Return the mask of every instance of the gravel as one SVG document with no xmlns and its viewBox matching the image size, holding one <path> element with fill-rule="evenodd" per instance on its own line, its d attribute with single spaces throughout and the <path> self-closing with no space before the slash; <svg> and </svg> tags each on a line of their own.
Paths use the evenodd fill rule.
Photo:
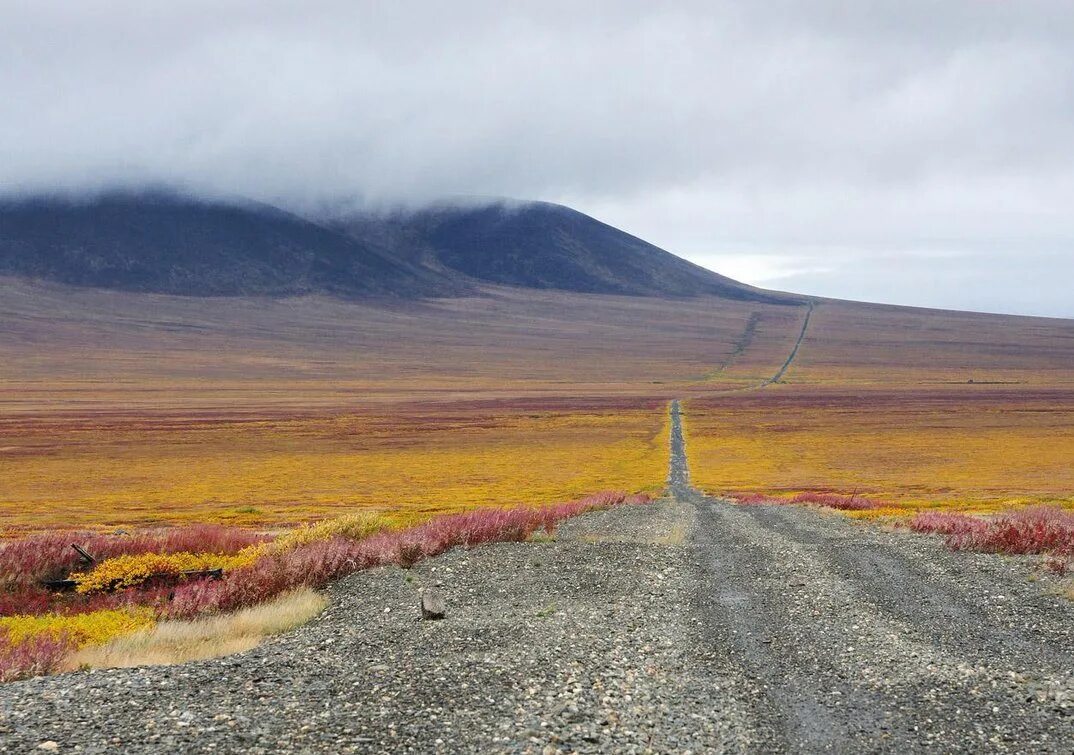
<svg viewBox="0 0 1074 755">
<path fill-rule="evenodd" d="M 670 497 L 653 504 L 592 513 L 563 524 L 554 540 L 457 550 L 407 570 L 380 569 L 355 575 L 332 586 L 330 607 L 312 623 L 244 654 L 182 666 L 82 672 L 0 686 L 0 751 L 385 752 L 1071 752 L 1074 748 L 1074 610 L 1043 581 L 1031 581 L 1025 561 L 945 551 L 935 538 L 886 531 L 806 508 L 736 505 L 703 496 L 689 486 L 680 437 L 674 432 Z M 446 619 L 422 622 L 419 597 L 422 587 L 435 587 L 447 606 Z"/>
</svg>

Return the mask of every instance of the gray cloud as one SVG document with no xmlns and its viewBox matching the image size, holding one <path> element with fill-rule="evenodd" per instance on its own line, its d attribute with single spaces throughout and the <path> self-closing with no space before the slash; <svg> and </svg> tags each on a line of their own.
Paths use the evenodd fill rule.
<svg viewBox="0 0 1074 755">
<path fill-rule="evenodd" d="M 0 186 L 9 193 L 172 182 L 206 193 L 239 194 L 300 208 L 351 198 L 371 202 L 416 202 L 447 195 L 501 195 L 564 201 L 719 270 L 722 260 L 758 259 L 770 280 L 839 296 L 895 300 L 1074 316 L 1074 305 L 1057 296 L 1036 296 L 1026 265 L 1047 282 L 1074 273 L 1074 55 L 1074 8 L 1067 2 L 892 1 L 888 2 L 680 2 L 496 3 L 212 2 L 197 0 L 157 3 L 40 1 L 0 7 Z M 941 269 L 957 283 L 963 264 L 974 296 L 922 285 L 917 277 Z M 811 262 L 825 248 L 841 250 L 820 267 Z"/>
</svg>

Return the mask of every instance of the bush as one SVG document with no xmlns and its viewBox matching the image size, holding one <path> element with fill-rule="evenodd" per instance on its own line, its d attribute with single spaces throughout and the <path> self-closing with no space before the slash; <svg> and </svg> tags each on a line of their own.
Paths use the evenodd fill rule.
<svg viewBox="0 0 1074 755">
<path fill-rule="evenodd" d="M 905 524 L 908 528 L 916 532 L 937 534 L 947 536 L 972 532 L 987 528 L 988 524 L 985 520 L 964 514 L 958 513 L 935 511 L 927 511 L 916 514 Z"/>
<path fill-rule="evenodd" d="M 147 607 L 132 607 L 121 609 L 111 609 L 76 615 L 49 614 L 34 616 L 15 616 L 0 618 L 0 634 L 13 645 L 21 644 L 36 637 L 45 636 L 60 638 L 77 647 L 103 642 L 117 636 L 150 626 L 154 621 L 154 611 Z"/>
<path fill-rule="evenodd" d="M 261 553 L 262 546 L 252 546 L 236 554 L 184 553 L 124 555 L 108 559 L 90 571 L 74 575 L 77 591 L 81 593 L 137 586 L 158 575 L 175 575 L 188 571 L 229 570 L 252 564 Z"/>
<path fill-rule="evenodd" d="M 66 533 L 30 537 L 10 544 L 0 551 L 0 567 L 7 570 L 9 589 L 0 595 L 0 627 L 0 681 L 54 671 L 72 651 L 151 627 L 157 617 L 184 619 L 258 605 L 294 589 L 317 588 L 355 571 L 382 565 L 408 566 L 457 546 L 469 547 L 495 541 L 523 541 L 541 529 L 550 533 L 563 518 L 622 504 L 641 504 L 650 500 L 649 496 L 603 493 L 575 501 L 543 507 L 489 508 L 436 517 L 406 529 L 389 530 L 389 521 L 374 514 L 357 514 L 304 527 L 267 544 L 267 537 L 221 527 L 191 527 L 131 537 L 73 535 Z M 67 555 L 70 542 L 78 542 L 103 560 L 92 570 L 75 576 L 80 594 L 60 596 L 50 595 L 13 570 L 21 566 L 38 575 L 63 563 L 65 570 L 75 565 L 78 554 Z M 156 574 L 224 567 L 224 579 L 190 581 L 171 589 L 160 586 L 146 588 L 145 579 Z M 94 591 L 119 587 L 116 592 L 104 593 Z M 182 550 L 195 544 L 200 551 Z M 43 546 L 37 555 L 31 545 Z M 146 549 L 159 546 L 161 553 Z"/>
<path fill-rule="evenodd" d="M 967 550 L 1011 554 L 1051 554 L 1065 556 L 1074 554 L 1074 513 L 1058 507 L 1036 506 L 1000 515 L 989 519 L 942 512 L 922 512 L 912 518 L 907 525 L 915 531 L 937 533 L 945 536 L 947 546 L 956 550 Z"/>
<path fill-rule="evenodd" d="M 338 517 L 298 527 L 278 537 L 272 542 L 270 549 L 275 551 L 292 549 L 319 540 L 328 540 L 337 536 L 359 541 L 379 531 L 392 527 L 392 521 L 383 515 L 370 512 L 363 512 Z"/>
<path fill-rule="evenodd" d="M 4 634 L 0 633 L 0 682 L 6 682 L 54 672 L 61 667 L 65 659 L 75 646 L 65 636 L 42 635 L 20 642 L 14 642 Z"/>
<path fill-rule="evenodd" d="M 169 588 L 165 586 L 147 588 L 143 585 L 135 588 L 130 588 L 109 593 L 92 593 L 86 594 L 54 593 L 38 588 L 18 588 L 10 592 L 0 592 L 0 617 L 28 614 L 53 613 L 63 615 L 75 615 L 135 605 L 159 606 L 168 600 Z"/>
<path fill-rule="evenodd" d="M 79 555 L 70 545 L 78 543 L 100 562 L 120 556 L 190 552 L 218 554 L 235 554 L 246 548 L 269 541 L 269 536 L 238 528 L 215 525 L 192 525 L 187 526 L 145 531 L 131 535 L 113 535 L 76 531 L 62 531 L 30 536 L 0 544 L 0 587 L 31 586 L 44 579 L 62 578 L 71 572 L 84 567 Z"/>
</svg>

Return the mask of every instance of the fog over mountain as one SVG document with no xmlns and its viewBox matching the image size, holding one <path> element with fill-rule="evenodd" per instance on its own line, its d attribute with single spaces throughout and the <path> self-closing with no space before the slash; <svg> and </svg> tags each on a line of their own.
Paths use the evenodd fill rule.
<svg viewBox="0 0 1074 755">
<path fill-rule="evenodd" d="M 363 4 L 330 0 L 314 4 L 181 0 L 171 3 L 41 1 L 0 7 L 0 90 L 6 103 L 0 125 L 0 186 L 6 195 L 166 184 L 209 196 L 242 195 L 306 214 L 321 207 L 414 205 L 454 195 L 510 196 L 563 203 L 726 275 L 771 287 L 832 296 L 997 311 L 1074 316 L 1067 283 L 1074 272 L 1074 60 L 1067 49 L 1074 34 L 1074 7 L 1065 2 L 980 3 L 973 0 L 860 2 L 685 2 L 669 7 L 643 2 L 541 3 L 522 8 L 487 2 Z"/>
</svg>

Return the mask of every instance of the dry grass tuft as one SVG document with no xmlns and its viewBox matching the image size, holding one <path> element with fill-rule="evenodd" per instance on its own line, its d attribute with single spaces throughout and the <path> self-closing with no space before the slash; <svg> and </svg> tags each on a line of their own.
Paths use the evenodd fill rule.
<svg viewBox="0 0 1074 755">
<path fill-rule="evenodd" d="M 658 536 L 654 541 L 655 544 L 662 545 L 680 545 L 684 543 L 687 537 L 689 528 L 686 523 L 680 522 L 676 522 L 669 527 L 667 531 Z"/>
<path fill-rule="evenodd" d="M 267 603 L 227 614 L 189 621 L 165 621 L 148 630 L 116 639 L 106 644 L 85 648 L 71 657 L 69 663 L 70 668 L 106 668 L 172 664 L 227 655 L 251 649 L 268 636 L 280 633 L 305 623 L 320 613 L 328 602 L 323 596 L 308 587 L 285 594 Z"/>
</svg>

